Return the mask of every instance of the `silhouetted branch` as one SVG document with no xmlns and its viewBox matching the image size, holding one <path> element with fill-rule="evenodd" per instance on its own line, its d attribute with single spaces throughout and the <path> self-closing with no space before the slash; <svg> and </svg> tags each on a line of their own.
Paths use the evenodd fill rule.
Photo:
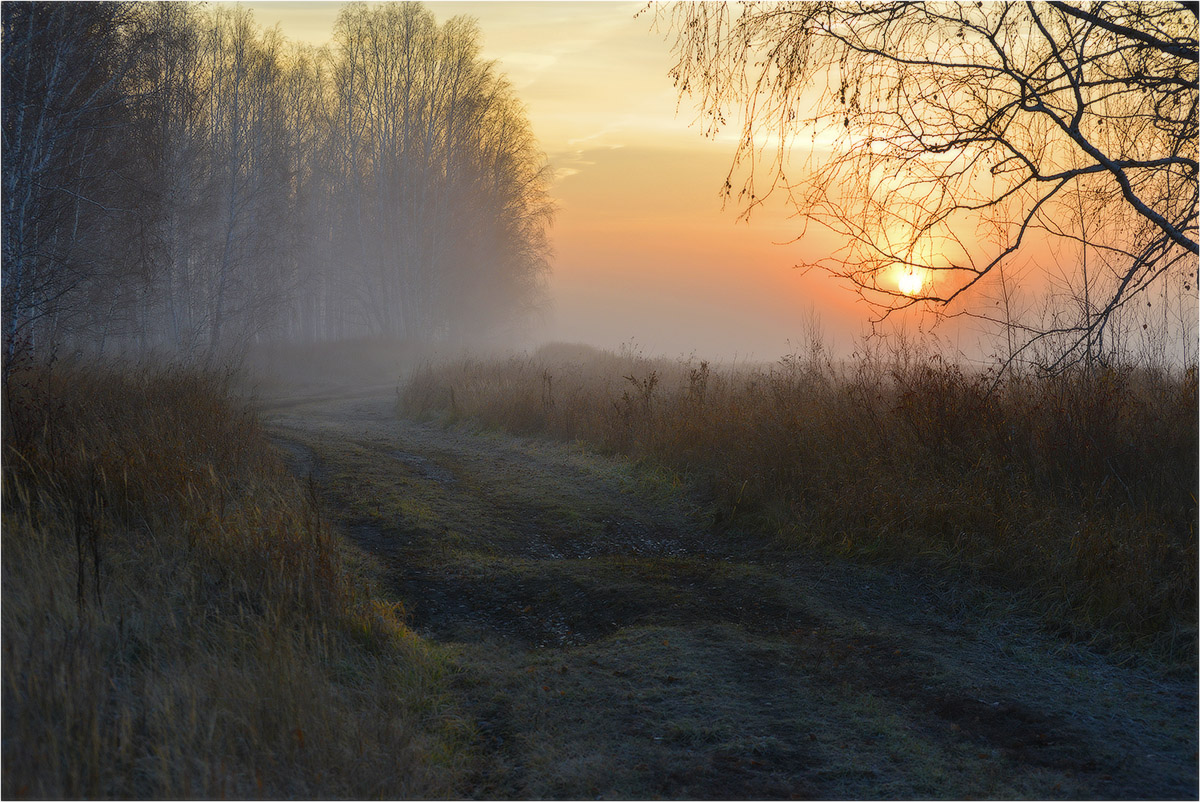
<svg viewBox="0 0 1200 802">
<path fill-rule="evenodd" d="M 744 120 L 724 193 L 748 214 L 779 190 L 802 216 L 840 235 L 844 246 L 834 256 L 812 262 L 851 282 L 882 316 L 922 301 L 944 306 L 964 302 L 968 291 L 1018 253 L 1030 255 L 1054 239 L 1104 253 L 1108 266 L 1119 253 L 1125 264 L 1093 290 L 1108 298 L 1081 327 L 1104 326 L 1128 295 L 1144 292 L 1155 280 L 1195 270 L 1198 204 L 1196 15 L 1176 5 L 1118 2 L 1077 6 L 1059 2 L 1014 4 L 858 3 L 680 4 L 671 15 L 678 61 L 671 73 L 681 94 L 696 96 L 706 135 L 721 130 L 736 107 Z M 919 293 L 907 295 L 895 284 L 894 271 L 917 269 L 934 276 Z M 1089 225 L 1087 237 L 1065 234 L 1064 218 L 1081 227 L 1083 209 L 1106 223 Z M 790 158 L 803 133 L 814 149 L 798 168 Z M 773 153 L 765 174 L 759 169 L 767 151 Z M 738 167 L 745 170 L 740 188 L 733 181 Z"/>
</svg>

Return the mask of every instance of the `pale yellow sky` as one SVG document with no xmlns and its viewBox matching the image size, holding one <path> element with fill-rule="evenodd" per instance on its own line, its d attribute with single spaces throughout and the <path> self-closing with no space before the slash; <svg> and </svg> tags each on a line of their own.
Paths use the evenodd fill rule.
<svg viewBox="0 0 1200 802">
<path fill-rule="evenodd" d="M 638 16 L 642 2 L 428 2 L 439 22 L 463 13 L 479 20 L 485 58 L 495 59 L 525 104 L 533 129 L 557 176 L 553 191 L 560 210 L 552 233 L 556 254 L 551 285 L 553 308 L 543 337 L 613 347 L 633 340 L 648 353 L 775 359 L 801 338 L 811 309 L 817 307 L 832 339 L 846 345 L 863 327 L 867 312 L 852 303 L 850 293 L 818 275 L 804 275 L 791 267 L 802 258 L 819 258 L 833 243 L 810 238 L 801 245 L 776 245 L 793 238 L 799 228 L 780 207 L 757 215 L 747 226 L 732 208 L 723 210 L 719 193 L 734 152 L 730 134 L 710 141 L 692 124 L 696 111 L 679 97 L 667 73 L 673 61 L 665 30 L 652 30 L 651 11 Z M 279 25 L 286 38 L 322 44 L 328 40 L 341 3 L 305 2 L 249 2 L 260 25 Z"/>
<path fill-rule="evenodd" d="M 663 32 L 651 32 L 651 13 L 636 17 L 644 2 L 424 2 L 440 22 L 460 14 L 478 19 L 483 36 L 483 57 L 496 60 L 526 103 L 531 120 L 547 152 L 562 156 L 587 147 L 622 145 L 633 141 L 668 138 L 672 147 L 703 147 L 705 141 L 688 128 L 689 114 L 674 115 L 678 97 L 667 75 L 671 55 Z M 289 39 L 326 44 L 342 2 L 241 2 L 253 11 L 258 22 L 267 26 L 278 24 Z"/>
</svg>

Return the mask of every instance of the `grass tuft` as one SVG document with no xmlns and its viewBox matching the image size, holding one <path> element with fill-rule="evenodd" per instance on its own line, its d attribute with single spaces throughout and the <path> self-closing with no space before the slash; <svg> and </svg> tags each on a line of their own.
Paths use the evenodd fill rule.
<svg viewBox="0 0 1200 802">
<path fill-rule="evenodd" d="M 312 492 L 290 476 L 266 440 L 251 406 L 234 399 L 223 376 L 176 369 L 109 369 L 25 364 L 11 369 L 5 385 L 3 484 L 3 795 L 7 797 L 444 797 L 458 772 L 454 718 L 444 708 L 441 661 L 404 624 L 403 610 L 377 600 L 346 560 Z"/>
</svg>

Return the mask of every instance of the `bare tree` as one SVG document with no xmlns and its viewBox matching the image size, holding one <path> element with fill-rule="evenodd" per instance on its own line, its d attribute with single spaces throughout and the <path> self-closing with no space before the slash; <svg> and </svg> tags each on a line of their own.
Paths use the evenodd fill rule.
<svg viewBox="0 0 1200 802">
<path fill-rule="evenodd" d="M 115 211 L 109 196 L 113 175 L 105 146 L 119 124 L 118 109 L 125 100 L 121 86 L 127 63 L 119 41 L 129 7 L 121 4 L 19 3 L 3 5 L 3 142 L 2 243 L 5 357 L 11 358 L 19 342 L 31 340 L 38 328 L 52 327 L 60 316 L 74 313 L 80 290 L 108 267 L 97 244 L 104 218 Z"/>
<path fill-rule="evenodd" d="M 1163 278 L 1184 276 L 1188 292 L 1195 286 L 1197 246 L 1197 14 L 1193 4 L 1164 2 L 1028 3 L 786 2 L 678 4 L 671 17 L 678 61 L 672 72 L 681 93 L 697 95 L 708 134 L 724 128 L 733 108 L 741 112 L 740 139 L 724 191 L 748 212 L 772 194 L 783 192 L 807 222 L 827 227 L 846 244 L 838 253 L 809 262 L 851 282 L 882 315 L 920 302 L 1014 326 L 1027 345 L 1051 338 L 1059 344 L 1059 363 L 1094 347 L 1119 310 Z M 1087 248 L 1087 297 L 1080 314 L 1037 326 L 999 317 L 965 303 L 965 294 L 1019 255 L 1046 263 L 1048 242 Z M 797 169 L 792 169 L 791 149 L 803 137 L 814 151 Z M 1099 210 L 1081 226 L 1080 211 Z"/>
<path fill-rule="evenodd" d="M 547 192 L 549 175 L 509 84 L 481 59 L 478 27 L 468 18 L 454 18 L 439 27 L 429 11 L 415 2 L 376 7 L 348 6 L 338 17 L 331 56 L 330 131 L 341 194 L 335 213 L 347 222 L 341 235 L 347 239 L 343 252 L 356 256 L 345 278 L 352 286 L 371 333 L 414 338 L 433 338 L 482 332 L 535 298 L 547 266 L 546 230 L 552 209 Z"/>
<path fill-rule="evenodd" d="M 280 122 L 275 112 L 280 74 L 277 61 L 279 46 L 278 36 L 260 34 L 249 12 L 240 8 L 231 11 L 219 10 L 211 20 L 207 57 L 211 60 L 209 100 L 209 127 L 214 174 L 219 180 L 218 206 L 220 213 L 216 258 L 212 261 L 211 291 L 209 295 L 209 354 L 216 355 L 223 347 L 222 338 L 230 322 L 249 325 L 252 318 L 247 309 L 259 288 L 255 280 L 269 251 L 264 242 L 272 233 L 274 220 L 270 219 L 271 165 L 269 151 Z M 246 338 L 244 330 L 235 340 Z"/>
<path fill-rule="evenodd" d="M 3 6 L 3 287 L 6 354 L 33 336 L 87 350 L 161 351 L 178 358 L 228 359 L 259 337 L 337 338 L 370 335 L 429 338 L 481 333 L 529 305 L 547 268 L 548 174 L 512 88 L 480 55 L 479 28 L 467 17 L 440 24 L 418 3 L 349 6 L 339 17 L 331 49 L 288 46 L 277 29 L 263 30 L 246 9 L 206 9 L 189 3 L 63 4 L 36 2 Z"/>
<path fill-rule="evenodd" d="M 202 22 L 198 8 L 183 2 L 139 5 L 139 52 L 128 89 L 138 100 L 133 106 L 131 151 L 137 155 L 128 169 L 137 187 L 130 195 L 131 205 L 138 209 L 137 239 L 141 266 L 140 308 L 130 328 L 136 329 L 146 347 L 164 347 L 179 355 L 194 351 L 202 338 L 204 278 L 199 265 L 211 215 L 212 179 L 207 147 L 204 66 L 201 49 Z"/>
</svg>

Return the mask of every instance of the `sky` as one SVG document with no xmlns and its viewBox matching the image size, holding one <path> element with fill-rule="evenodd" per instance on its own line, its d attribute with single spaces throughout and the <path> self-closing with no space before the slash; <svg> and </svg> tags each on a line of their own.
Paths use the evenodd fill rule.
<svg viewBox="0 0 1200 802">
<path fill-rule="evenodd" d="M 707 140 L 695 124 L 695 104 L 679 96 L 667 73 L 674 62 L 665 26 L 655 30 L 651 11 L 639 15 L 643 2 L 427 2 L 439 22 L 463 13 L 479 20 L 484 52 L 511 80 L 526 108 L 532 128 L 555 173 L 552 194 L 559 209 L 551 232 L 554 248 L 550 309 L 537 339 L 587 343 L 613 349 L 628 344 L 649 354 L 720 359 L 776 359 L 802 344 L 816 312 L 829 345 L 845 352 L 866 329 L 870 314 L 849 290 L 827 276 L 794 269 L 796 262 L 824 257 L 835 245 L 813 234 L 796 243 L 800 227 L 781 204 L 758 211 L 746 222 L 735 208 L 723 208 L 720 192 L 735 152 L 730 133 Z M 287 39 L 325 44 L 341 3 L 304 2 L 246 2 L 260 24 L 280 27 Z"/>
</svg>

